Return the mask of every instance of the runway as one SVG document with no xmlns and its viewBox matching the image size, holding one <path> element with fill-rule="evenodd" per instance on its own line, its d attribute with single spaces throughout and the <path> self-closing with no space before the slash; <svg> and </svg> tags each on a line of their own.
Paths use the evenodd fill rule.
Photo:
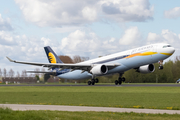
<svg viewBox="0 0 180 120">
<path fill-rule="evenodd" d="M 7 107 L 12 109 L 13 110 L 18 110 L 22 111 L 31 110 L 49 110 L 56 111 L 54 110 L 61 111 L 88 111 L 105 112 L 126 112 L 143 113 L 160 114 L 180 114 L 180 110 L 166 110 L 150 109 L 141 109 L 125 108 L 120 108 L 104 107 L 94 107 L 78 106 L 72 106 L 56 105 L 33 105 L 17 104 L 0 104 L 0 107 Z"/>
<path fill-rule="evenodd" d="M 58 86 L 56 87 L 60 86 L 58 87 L 63 86 L 72 86 L 74 87 L 79 86 L 94 87 L 106 86 L 119 87 L 180 87 L 180 84 L 174 84 L 176 83 L 172 84 L 173 83 L 169 84 L 164 84 L 158 83 L 150 84 L 152 83 L 148 84 L 130 84 L 132 83 L 128 84 L 127 83 L 125 84 L 120 85 L 106 84 L 98 84 L 94 85 L 78 84 L 7 84 L 9 85 L 4 84 L 0 84 L 0 86 Z"/>
</svg>

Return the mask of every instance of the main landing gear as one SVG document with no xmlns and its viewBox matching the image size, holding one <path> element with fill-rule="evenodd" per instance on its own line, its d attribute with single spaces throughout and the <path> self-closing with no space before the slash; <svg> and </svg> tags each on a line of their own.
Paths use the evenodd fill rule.
<svg viewBox="0 0 180 120">
<path fill-rule="evenodd" d="M 162 60 L 158 62 L 160 64 L 159 69 L 160 70 L 164 69 L 163 68 L 163 60 Z"/>
<path fill-rule="evenodd" d="M 117 84 L 121 85 L 123 81 L 124 82 L 125 82 L 125 78 L 121 76 L 123 75 L 121 74 L 120 73 L 118 80 L 115 80 L 115 85 L 119 85 Z"/>
<path fill-rule="evenodd" d="M 99 82 L 99 80 L 97 78 L 95 79 L 90 79 L 92 80 L 88 81 L 88 85 L 92 85 L 90 84 L 94 85 L 96 85 L 94 84 Z"/>
</svg>

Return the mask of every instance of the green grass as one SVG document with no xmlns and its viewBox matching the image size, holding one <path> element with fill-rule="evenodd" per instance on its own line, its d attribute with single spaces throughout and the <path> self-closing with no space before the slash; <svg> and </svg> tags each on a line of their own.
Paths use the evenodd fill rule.
<svg viewBox="0 0 180 120">
<path fill-rule="evenodd" d="M 113 87 L 104 87 L 94 86 L 82 87 L 84 86 L 76 87 L 67 86 L 65 87 L 58 86 L 54 87 L 52 86 L 48 87 L 40 86 L 41 87 L 35 86 L 18 86 L 13 87 L 7 86 L 1 86 L 0 89 L 0 103 L 9 104 L 31 104 L 60 105 L 64 105 L 87 106 L 98 106 L 113 107 L 136 108 L 160 109 L 172 109 L 179 110 L 180 108 L 180 87 Z"/>
<path fill-rule="evenodd" d="M 180 118 L 180 115 L 176 114 L 171 115 L 167 114 L 152 114 L 134 113 L 126 113 L 108 112 L 76 112 L 58 111 L 14 111 L 8 108 L 0 108 L 0 119 L 3 120 L 93 120 L 119 120 L 123 119 L 128 120 L 142 120 L 146 119 L 151 120 L 172 120 L 176 120 Z"/>
</svg>

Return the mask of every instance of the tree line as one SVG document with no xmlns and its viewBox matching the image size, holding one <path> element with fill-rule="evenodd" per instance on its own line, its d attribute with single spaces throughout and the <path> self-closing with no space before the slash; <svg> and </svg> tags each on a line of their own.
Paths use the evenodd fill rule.
<svg viewBox="0 0 180 120">
<path fill-rule="evenodd" d="M 26 70 L 22 70 L 21 73 L 18 71 L 15 73 L 16 72 L 12 69 L 8 70 L 10 71 L 6 70 L 6 68 L 5 68 L 1 70 L 1 67 L 0 69 L 0 77 L 35 77 L 37 75 L 38 76 L 42 75 L 39 73 L 31 74 L 27 74 Z M 36 68 L 35 71 L 40 71 L 40 69 L 38 68 Z M 41 71 L 44 71 L 44 69 L 43 67 Z"/>
<path fill-rule="evenodd" d="M 77 63 L 89 60 L 89 57 L 82 57 L 78 55 L 73 56 L 73 58 L 70 57 L 66 55 L 65 56 L 61 55 L 59 56 L 58 56 L 61 60 L 63 63 Z"/>
</svg>

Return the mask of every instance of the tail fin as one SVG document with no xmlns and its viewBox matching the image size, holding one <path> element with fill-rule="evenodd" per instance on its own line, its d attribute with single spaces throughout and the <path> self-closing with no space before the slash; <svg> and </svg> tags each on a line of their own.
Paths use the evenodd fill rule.
<svg viewBox="0 0 180 120">
<path fill-rule="evenodd" d="M 63 63 L 60 59 L 54 52 L 51 48 L 50 46 L 46 46 L 48 47 L 44 47 L 44 49 L 48 58 L 49 62 L 52 63 Z"/>
</svg>

